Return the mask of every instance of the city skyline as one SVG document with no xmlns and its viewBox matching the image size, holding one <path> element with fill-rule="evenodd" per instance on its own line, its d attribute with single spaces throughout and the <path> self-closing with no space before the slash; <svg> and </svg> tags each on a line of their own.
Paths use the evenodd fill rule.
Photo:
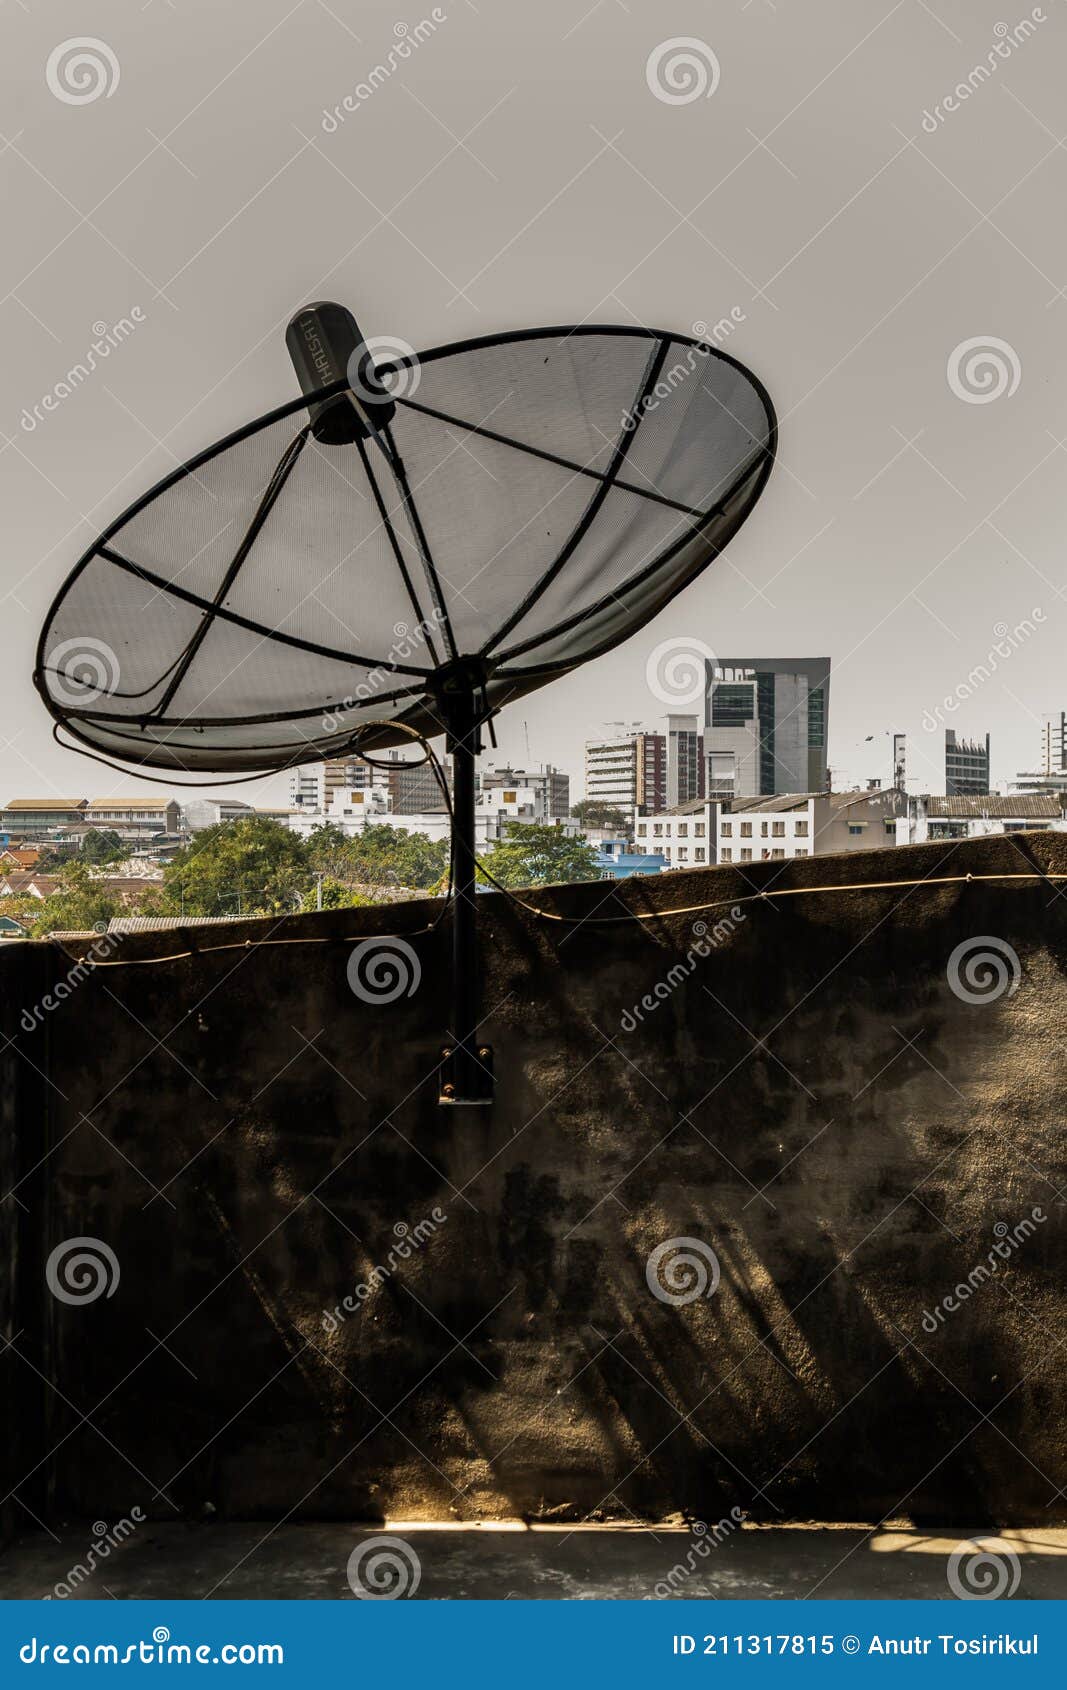
<svg viewBox="0 0 1067 1690">
<path fill-rule="evenodd" d="M 695 634 L 711 651 L 826 652 L 833 662 L 835 706 L 828 755 L 839 785 L 890 773 L 892 732 L 906 732 L 915 784 L 937 787 L 941 729 L 992 736 L 994 785 L 1034 763 L 1043 715 L 1059 709 L 1063 606 L 1061 471 L 1067 396 L 1046 374 L 1060 363 L 1067 233 L 1046 215 L 1060 156 L 1047 131 L 1060 105 L 1058 11 L 971 102 L 928 133 L 922 119 L 990 42 L 1001 14 L 990 0 L 939 21 L 906 8 L 863 20 L 844 7 L 837 21 L 845 70 L 819 62 L 806 19 L 779 8 L 772 54 L 757 49 L 773 15 L 755 6 L 715 18 L 716 50 L 728 70 L 712 98 L 673 108 L 650 95 L 643 71 L 656 31 L 638 11 L 599 10 L 567 36 L 566 98 L 560 96 L 557 32 L 522 23 L 522 89 L 509 94 L 493 53 L 471 50 L 489 26 L 464 7 L 393 87 L 282 170 L 323 107 L 322 53 L 291 54 L 282 28 L 234 85 L 271 111 L 270 193 L 251 201 L 243 154 L 231 151 L 232 109 L 205 86 L 193 155 L 180 163 L 161 150 L 107 201 L 100 229 L 69 229 L 63 202 L 10 148 L 3 162 L 13 224 L 37 230 L 23 263 L 12 253 L 9 288 L 34 278 L 5 308 L 9 405 L 0 470 L 7 514 L 6 635 L 0 706 L 0 782 L 11 791 L 84 785 L 79 755 L 58 749 L 30 683 L 35 639 L 52 596 L 95 531 L 176 462 L 296 391 L 282 332 L 293 308 L 327 288 L 351 298 L 366 332 L 421 347 L 538 322 L 642 322 L 689 330 L 727 323 L 726 346 L 773 390 L 780 421 L 779 458 L 758 512 L 714 566 L 638 636 L 590 668 L 502 711 L 497 723 L 500 759 L 522 764 L 527 741 L 581 786 L 583 730 L 653 710 L 643 671 L 658 643 Z M 143 146 L 169 74 L 164 40 L 148 38 L 141 70 L 83 112 L 62 106 L 44 85 L 0 67 L 20 150 L 77 205 L 96 203 L 89 162 L 70 150 L 71 118 L 120 151 Z M 527 214 L 483 250 L 454 208 L 473 181 L 493 185 L 463 148 L 439 164 L 441 131 L 425 113 L 452 86 L 496 172 L 537 179 Z M 172 218 L 145 218 L 140 184 L 185 201 L 190 169 L 198 176 L 195 230 L 177 242 Z M 372 149 L 383 210 L 432 170 L 392 229 L 345 182 Z M 95 325 L 132 324 L 90 376 L 57 401 L 50 391 L 84 355 Z M 962 704 L 954 696 L 1003 636 L 1029 619 L 1034 630 Z M 240 63 L 247 48 L 241 16 L 219 14 L 219 63 Z M 52 44 L 45 23 L 11 14 L 30 62 L 44 64 Z M 327 239 L 314 193 L 344 193 L 347 215 Z M 528 158 L 528 124 L 549 94 L 559 121 L 540 123 L 537 163 Z M 304 22 L 329 54 L 338 27 L 316 7 Z M 392 30 L 387 12 L 367 7 L 368 48 Z M 894 73 L 878 81 L 850 71 L 885 53 Z M 285 777 L 248 787 L 264 804 L 283 800 Z M 700 137 L 708 126 L 724 149 L 710 174 Z M 745 133 L 783 123 L 769 154 Z M 797 77 L 811 92 L 795 113 Z"/>
</svg>

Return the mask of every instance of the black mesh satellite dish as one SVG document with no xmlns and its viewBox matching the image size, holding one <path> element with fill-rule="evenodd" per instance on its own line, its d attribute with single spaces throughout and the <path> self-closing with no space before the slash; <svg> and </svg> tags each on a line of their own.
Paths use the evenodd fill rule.
<svg viewBox="0 0 1067 1690">
<path fill-rule="evenodd" d="M 377 356 L 344 306 L 321 302 L 296 314 L 286 336 L 304 396 L 250 423 L 170 474 L 112 523 L 81 558 L 52 605 L 41 635 L 34 679 L 52 716 L 85 749 L 135 767 L 199 773 L 269 771 L 445 732 L 454 760 L 453 886 L 459 998 L 473 978 L 474 762 L 484 725 L 503 705 L 614 646 L 641 627 L 714 558 L 743 522 L 765 485 L 775 450 L 774 412 L 764 386 L 734 358 L 686 336 L 623 326 L 554 328 L 494 336 L 402 356 Z M 477 1001 L 457 1002 L 458 1097 L 478 1091 L 478 1077 L 465 1069 Z"/>
</svg>

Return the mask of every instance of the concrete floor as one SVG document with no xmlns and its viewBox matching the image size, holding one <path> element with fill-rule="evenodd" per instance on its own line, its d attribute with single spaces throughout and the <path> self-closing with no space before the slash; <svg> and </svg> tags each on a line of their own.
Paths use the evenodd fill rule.
<svg viewBox="0 0 1067 1690">
<path fill-rule="evenodd" d="M 55 1590 L 87 1556 L 94 1539 L 92 1522 L 78 1522 L 25 1536 L 0 1556 L 0 1598 L 40 1598 L 52 1593 L 83 1598 L 352 1598 L 345 1571 L 355 1550 L 370 1538 L 400 1539 L 406 1578 L 418 1558 L 418 1599 L 766 1598 L 950 1598 L 949 1558 L 967 1536 L 989 1537 L 989 1531 L 954 1529 L 937 1534 L 905 1528 L 811 1527 L 736 1530 L 716 1544 L 683 1528 L 429 1528 L 399 1524 L 373 1528 L 336 1524 L 144 1524 L 70 1589 Z M 1034 1529 L 1001 1531 L 999 1555 L 1009 1581 L 1017 1557 L 1016 1599 L 1067 1599 L 1067 1530 Z"/>
</svg>

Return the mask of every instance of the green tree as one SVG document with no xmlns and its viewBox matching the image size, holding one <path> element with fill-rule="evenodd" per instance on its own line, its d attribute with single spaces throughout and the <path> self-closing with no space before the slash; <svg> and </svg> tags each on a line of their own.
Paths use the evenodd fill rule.
<svg viewBox="0 0 1067 1690">
<path fill-rule="evenodd" d="M 337 872 L 347 863 L 349 839 L 340 825 L 334 822 L 328 822 L 312 829 L 305 842 L 307 861 L 314 870 L 332 874 Z"/>
<path fill-rule="evenodd" d="M 170 913 L 208 915 L 282 913 L 299 907 L 313 879 L 305 847 L 299 836 L 269 817 L 252 816 L 214 825 L 198 833 L 192 844 L 178 853 L 164 869 L 164 902 Z"/>
<path fill-rule="evenodd" d="M 301 908 L 305 911 L 313 911 L 319 908 L 330 909 L 364 906 L 372 901 L 343 882 L 328 875 L 323 875 L 321 887 L 321 902 L 317 883 L 304 893 Z"/>
<path fill-rule="evenodd" d="M 595 850 L 583 837 L 566 833 L 563 828 L 510 821 L 505 824 L 506 837 L 495 844 L 486 861 L 486 868 L 505 887 L 520 887 L 563 882 L 595 880 L 601 878 Z"/>
<path fill-rule="evenodd" d="M 100 880 L 92 878 L 88 866 L 73 859 L 58 870 L 56 890 L 43 900 L 19 900 L 22 911 L 33 923 L 33 936 L 41 937 L 58 930 L 84 931 L 105 929 L 111 918 L 127 912 L 118 894 Z"/>
<path fill-rule="evenodd" d="M 440 885 L 447 872 L 449 849 L 447 841 L 431 841 L 426 834 L 412 834 L 386 823 L 367 824 L 359 834 L 349 837 L 334 823 L 314 829 L 307 842 L 309 864 L 315 869 L 346 883 L 381 888 L 403 887 L 429 891 Z"/>
<path fill-rule="evenodd" d="M 127 854 L 119 835 L 113 830 L 90 829 L 85 835 L 80 846 L 80 856 L 87 863 L 102 864 L 120 860 Z"/>
<path fill-rule="evenodd" d="M 632 826 L 631 818 L 622 810 L 595 800 L 586 800 L 572 806 L 572 815 L 582 826 L 617 830 L 620 836 L 628 837 Z"/>
</svg>

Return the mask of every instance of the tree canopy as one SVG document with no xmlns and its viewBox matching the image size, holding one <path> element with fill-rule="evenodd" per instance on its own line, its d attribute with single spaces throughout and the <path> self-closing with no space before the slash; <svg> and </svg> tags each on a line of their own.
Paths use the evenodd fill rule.
<svg viewBox="0 0 1067 1690">
<path fill-rule="evenodd" d="M 431 841 L 425 834 L 410 834 L 387 823 L 376 823 L 366 826 L 359 835 L 347 838 L 337 824 L 328 823 L 313 830 L 307 841 L 308 859 L 312 867 L 347 882 L 374 887 L 404 887 L 420 890 L 436 890 L 447 877 L 449 848 L 447 840 Z"/>
<path fill-rule="evenodd" d="M 571 881 L 588 881 L 600 878 L 595 849 L 582 837 L 569 834 L 559 827 L 510 821 L 505 824 L 505 838 L 495 844 L 485 860 L 490 873 L 501 885 L 511 888 Z"/>
<path fill-rule="evenodd" d="M 80 846 L 80 855 L 84 861 L 98 864 L 121 860 L 127 854 L 119 834 L 113 830 L 90 829 L 85 835 Z"/>
<path fill-rule="evenodd" d="M 102 876 L 99 867 L 110 860 L 108 836 L 53 869 L 58 883 L 54 892 L 43 900 L 27 897 L 4 899 L 5 912 L 30 922 L 35 937 L 57 930 L 101 930 L 115 916 L 137 913 L 198 916 L 279 914 L 319 908 L 318 880 L 324 909 L 358 906 L 392 894 L 444 892 L 448 876 L 449 842 L 406 832 L 387 823 L 374 823 L 352 838 L 334 823 L 321 826 L 305 839 L 267 816 L 253 815 L 207 827 L 165 865 L 160 887 L 132 889 Z M 490 874 L 504 886 L 515 887 L 600 878 L 594 849 L 583 837 L 570 834 L 561 827 L 507 821 L 504 836 L 485 857 Z"/>
<path fill-rule="evenodd" d="M 299 905 L 313 880 L 302 839 L 271 817 L 244 816 L 204 829 L 164 867 L 163 898 L 170 913 L 208 915 L 289 912 Z"/>
<path fill-rule="evenodd" d="M 56 873 L 57 888 L 43 900 L 30 897 L 4 899 L 4 911 L 29 922 L 34 937 L 42 937 L 54 931 L 102 931 L 113 917 L 130 913 L 117 888 L 108 886 L 105 881 L 92 876 L 89 866 L 76 858 L 63 863 Z M 163 896 L 157 892 L 142 894 L 138 907 L 141 913 L 161 913 Z"/>
</svg>

